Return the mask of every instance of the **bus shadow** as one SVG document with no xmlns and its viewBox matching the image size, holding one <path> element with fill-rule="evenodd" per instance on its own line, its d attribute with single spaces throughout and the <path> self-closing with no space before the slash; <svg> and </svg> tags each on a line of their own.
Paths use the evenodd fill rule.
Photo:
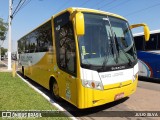
<svg viewBox="0 0 160 120">
<path fill-rule="evenodd" d="M 139 76 L 139 81 L 142 81 L 154 83 L 159 83 L 160 85 L 160 79 L 156 78 L 150 78 L 142 76 Z"/>
<path fill-rule="evenodd" d="M 109 103 L 103 105 L 90 108 L 84 109 L 79 109 L 66 101 L 63 102 L 63 104 L 60 103 L 62 106 L 63 107 L 74 116 L 78 117 L 82 117 L 86 116 L 89 117 L 93 116 L 94 117 L 98 115 L 98 116 L 102 116 L 100 115 L 104 116 L 104 114 L 108 113 L 104 111 L 107 111 L 107 109 L 114 107 L 117 105 L 118 105 L 124 102 L 129 98 L 127 97 L 125 98 L 124 98 L 120 100 Z M 68 105 L 68 108 L 65 106 Z"/>
<path fill-rule="evenodd" d="M 126 101 L 129 97 L 124 98 L 120 100 L 109 103 L 103 105 L 90 108 L 84 109 L 79 109 L 73 105 L 68 102 L 64 100 L 61 100 L 60 102 L 53 99 L 50 94 L 50 91 L 45 88 L 32 80 L 28 78 L 23 78 L 27 81 L 32 85 L 38 89 L 42 92 L 47 96 L 50 98 L 50 102 L 51 100 L 58 104 L 71 114 L 76 117 L 92 116 L 96 116 L 94 114 L 98 113 L 99 114 L 103 114 L 103 110 L 108 111 L 106 110 L 122 103 Z M 20 72 L 17 72 L 22 78 L 23 76 Z"/>
</svg>

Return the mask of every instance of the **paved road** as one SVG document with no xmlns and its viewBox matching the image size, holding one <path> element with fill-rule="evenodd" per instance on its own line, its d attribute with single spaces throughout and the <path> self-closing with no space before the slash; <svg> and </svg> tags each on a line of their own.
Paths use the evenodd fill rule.
<svg viewBox="0 0 160 120">
<path fill-rule="evenodd" d="M 11 72 L 13 70 L 8 70 L 8 61 L 9 60 L 5 59 L 1 61 L 0 62 L 0 72 Z M 18 66 L 18 62 L 13 60 L 12 61 L 12 65 L 15 61 L 17 65 L 16 65 L 18 71 L 18 67 L 17 66 Z M 12 67 L 12 66 L 11 65 L 11 67 Z"/>
<path fill-rule="evenodd" d="M 2 60 L 3 63 L 7 65 L 8 65 L 8 59 L 6 59 Z M 13 63 L 14 61 L 15 60 L 10 61 Z"/>
<path fill-rule="evenodd" d="M 0 62 L 0 72 L 7 72 L 8 70 L 7 71 L 7 66 L 4 62 L 3 60 L 1 61 Z"/>
<path fill-rule="evenodd" d="M 64 100 L 59 103 L 57 104 L 59 104 L 73 115 L 76 116 L 78 116 L 78 119 L 89 120 L 106 120 L 104 119 L 113 120 L 158 120 L 158 119 L 160 120 L 160 117 L 107 117 L 107 118 L 105 117 L 109 115 L 107 114 L 111 114 L 111 116 L 117 115 L 118 116 L 124 114 L 130 114 L 126 112 L 129 111 L 133 111 L 134 113 L 137 111 L 158 111 L 156 112 L 160 111 L 160 84 L 156 83 L 145 82 L 143 81 L 139 81 L 138 83 L 138 87 L 135 93 L 128 98 L 123 99 L 115 102 L 110 103 L 100 106 L 97 107 L 84 110 L 80 110 L 75 107 L 69 103 L 65 101 Z M 34 82 L 30 80 L 29 80 L 32 84 L 42 91 L 47 95 L 50 97 L 49 91 L 40 86 Z M 111 111 L 122 111 L 120 112 L 109 112 Z M 132 114 L 133 116 L 133 113 Z M 97 117 L 98 116 L 100 117 Z"/>
</svg>

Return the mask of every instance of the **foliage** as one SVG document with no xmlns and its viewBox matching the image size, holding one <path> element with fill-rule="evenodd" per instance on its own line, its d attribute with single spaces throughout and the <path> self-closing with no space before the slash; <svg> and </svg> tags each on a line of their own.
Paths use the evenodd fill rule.
<svg viewBox="0 0 160 120">
<path fill-rule="evenodd" d="M 3 40 L 1 41 L 5 40 L 6 36 L 6 33 L 8 29 L 7 26 L 8 28 L 8 24 L 4 22 L 2 18 L 0 18 L 0 40 Z"/>
<path fill-rule="evenodd" d="M 1 55 L 5 55 L 5 54 L 7 51 L 8 50 L 2 47 L 1 48 Z"/>
</svg>

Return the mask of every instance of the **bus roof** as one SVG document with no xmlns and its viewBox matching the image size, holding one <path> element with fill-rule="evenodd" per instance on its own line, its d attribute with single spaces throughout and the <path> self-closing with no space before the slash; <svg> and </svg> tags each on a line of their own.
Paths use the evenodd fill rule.
<svg viewBox="0 0 160 120">
<path fill-rule="evenodd" d="M 160 29 L 156 30 L 154 30 L 150 31 L 150 34 L 160 33 Z M 144 35 L 144 32 L 139 32 L 141 33 L 137 33 L 133 34 L 134 37 Z"/>
<path fill-rule="evenodd" d="M 54 17 L 55 17 L 64 12 L 65 11 L 69 11 L 71 13 L 75 11 L 85 12 L 94 13 L 103 14 L 112 16 L 126 20 L 125 18 L 119 15 L 112 13 L 104 11 L 94 9 L 86 8 L 75 7 L 71 7 L 69 8 L 68 8 L 64 10 L 53 16 Z"/>
<path fill-rule="evenodd" d="M 127 21 L 125 18 L 119 15 L 112 13 L 104 11 L 92 9 L 86 8 L 75 7 L 72 7 L 68 8 L 64 10 L 63 10 L 56 14 L 52 16 L 54 18 L 59 15 L 63 13 L 64 12 L 69 11 L 71 13 L 77 10 L 78 11 L 92 13 L 102 14 L 107 15 L 113 16 Z M 23 36 L 22 36 L 18 41 L 24 37 L 29 34 L 33 31 L 35 30 L 50 20 L 51 20 L 51 18 L 49 19 L 34 29 Z"/>
</svg>

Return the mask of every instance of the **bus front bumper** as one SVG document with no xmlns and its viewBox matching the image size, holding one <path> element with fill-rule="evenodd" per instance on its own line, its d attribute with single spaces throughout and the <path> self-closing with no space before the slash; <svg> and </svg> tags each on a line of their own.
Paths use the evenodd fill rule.
<svg viewBox="0 0 160 120">
<path fill-rule="evenodd" d="M 124 98 L 132 94 L 136 91 L 138 80 L 138 76 L 137 79 L 135 81 L 128 85 L 122 87 L 118 87 L 113 89 L 103 90 L 97 90 L 89 88 L 84 88 L 86 87 L 81 88 L 83 89 L 82 93 L 83 91 L 84 96 L 79 96 L 78 99 L 78 103 L 77 107 L 81 109 L 93 107 L 105 104 L 111 102 Z"/>
</svg>

